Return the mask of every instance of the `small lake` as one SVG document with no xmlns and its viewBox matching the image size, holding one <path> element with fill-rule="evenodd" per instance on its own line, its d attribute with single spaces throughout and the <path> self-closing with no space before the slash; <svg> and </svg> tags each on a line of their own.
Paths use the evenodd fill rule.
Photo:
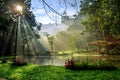
<svg viewBox="0 0 120 80">
<path fill-rule="evenodd" d="M 27 62 L 31 64 L 35 64 L 46 65 L 54 65 L 59 66 L 64 65 L 65 60 L 72 57 L 68 56 L 30 56 L 28 57 L 27 58 Z"/>
<path fill-rule="evenodd" d="M 62 66 L 64 65 L 66 59 L 67 60 L 73 58 L 76 60 L 79 59 L 79 61 L 87 61 L 87 60 L 91 61 L 95 62 L 93 61 L 98 61 L 102 59 L 103 60 L 104 60 L 108 59 L 108 57 L 107 56 L 95 55 L 87 55 L 73 56 L 67 55 L 69 56 L 27 56 L 26 58 L 28 63 L 33 64 L 47 65 L 51 65 Z M 114 56 L 114 58 L 116 59 L 120 59 L 120 55 L 118 58 L 118 56 Z M 111 57 L 109 56 L 109 59 L 111 59 L 113 58 L 113 56 Z"/>
</svg>

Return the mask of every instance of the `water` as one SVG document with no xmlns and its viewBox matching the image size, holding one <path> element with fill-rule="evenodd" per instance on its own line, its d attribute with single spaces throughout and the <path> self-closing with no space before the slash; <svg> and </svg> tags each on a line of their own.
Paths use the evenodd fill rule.
<svg viewBox="0 0 120 80">
<path fill-rule="evenodd" d="M 65 60 L 67 60 L 73 58 L 76 60 L 78 59 L 78 60 L 82 62 L 83 61 L 92 61 L 93 62 L 102 60 L 106 60 L 113 61 L 113 63 L 118 63 L 116 64 L 120 63 L 120 56 L 112 55 L 113 56 L 109 56 L 103 55 L 105 56 L 97 55 L 87 55 L 73 56 L 75 57 L 68 55 L 64 56 L 27 56 L 27 58 L 26 58 L 28 63 L 30 64 L 34 64 L 47 65 L 53 65 L 60 66 L 64 66 Z"/>
<path fill-rule="evenodd" d="M 80 61 L 84 61 L 88 60 L 93 61 L 99 60 L 101 56 L 96 55 L 98 56 L 91 55 L 93 56 L 74 56 L 74 57 L 70 55 L 65 55 L 67 56 L 27 56 L 26 58 L 28 63 L 33 64 L 47 65 L 51 65 L 62 66 L 64 65 L 66 59 L 67 60 L 73 58 L 77 59 L 75 60 L 79 59 Z"/>
<path fill-rule="evenodd" d="M 63 66 L 66 59 L 71 58 L 69 55 L 69 57 L 67 56 L 30 56 L 32 57 L 27 57 L 27 62 L 31 64 L 35 64 L 46 65 L 50 65 Z"/>
</svg>

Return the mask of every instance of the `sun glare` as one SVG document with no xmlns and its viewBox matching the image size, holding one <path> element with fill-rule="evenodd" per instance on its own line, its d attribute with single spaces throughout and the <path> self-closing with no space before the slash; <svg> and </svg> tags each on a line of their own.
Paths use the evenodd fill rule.
<svg viewBox="0 0 120 80">
<path fill-rule="evenodd" d="M 16 11 L 17 10 L 21 12 L 23 10 L 22 7 L 23 6 L 17 5 L 16 7 Z"/>
</svg>

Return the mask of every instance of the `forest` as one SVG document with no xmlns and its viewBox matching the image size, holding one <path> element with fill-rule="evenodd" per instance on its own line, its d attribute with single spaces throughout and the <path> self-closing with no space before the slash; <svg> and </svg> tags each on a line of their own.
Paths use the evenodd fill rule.
<svg viewBox="0 0 120 80">
<path fill-rule="evenodd" d="M 0 80 L 26 80 L 30 79 L 31 80 L 62 80 L 60 79 L 67 80 L 95 80 L 93 79 L 100 80 L 120 80 L 118 75 L 120 71 L 120 64 L 119 66 L 120 60 L 120 18 L 120 0 L 56 0 L 53 4 L 48 0 L 34 0 L 36 1 L 30 0 L 0 0 Z M 36 4 L 35 1 L 41 2 L 37 6 L 41 5 L 44 12 L 52 21 L 55 21 L 53 26 L 50 22 L 48 27 L 51 28 L 55 25 L 56 27 L 61 26 L 66 30 L 60 31 L 59 29 L 53 30 L 58 33 L 52 35 L 46 32 L 41 32 L 41 28 L 45 26 L 42 22 L 38 22 L 35 14 L 35 10 L 32 5 L 33 3 Z M 67 10 L 71 10 L 70 8 L 76 10 L 75 14 L 69 15 L 71 13 Z M 62 7 L 62 10 L 56 10 Z M 43 18 L 38 18 L 42 21 Z M 35 9 L 38 10 L 40 9 Z M 111 70 L 109 71 L 106 70 Z"/>
</svg>

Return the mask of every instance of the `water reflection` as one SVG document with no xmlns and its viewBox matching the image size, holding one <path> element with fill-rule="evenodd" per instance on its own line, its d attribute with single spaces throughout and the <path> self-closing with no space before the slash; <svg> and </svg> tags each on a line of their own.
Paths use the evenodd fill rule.
<svg viewBox="0 0 120 80">
<path fill-rule="evenodd" d="M 115 61 L 120 61 L 120 56 L 109 56 L 111 55 L 108 56 L 104 55 L 106 56 L 96 55 L 86 55 L 82 56 L 84 55 L 78 56 L 72 56 L 68 55 L 66 56 L 28 56 L 27 58 L 27 62 L 31 64 L 35 64 L 46 65 L 50 65 L 63 66 L 65 62 L 65 60 L 70 59 L 74 57 L 76 59 L 74 60 L 84 61 L 88 61 L 92 62 L 102 60 L 107 60 L 117 62 Z"/>
<path fill-rule="evenodd" d="M 66 56 L 28 56 L 27 58 L 27 62 L 31 64 L 35 64 L 46 65 L 50 65 L 63 66 L 65 62 L 65 60 L 73 58 L 73 56 L 68 55 Z M 96 56 L 91 56 L 93 57 L 89 56 L 74 56 L 75 59 L 79 59 L 80 61 L 84 61 L 88 60 L 93 61 L 100 60 L 98 59 L 102 57 L 98 55 Z"/>
<path fill-rule="evenodd" d="M 27 62 L 31 64 L 35 64 L 46 65 L 54 65 L 59 66 L 64 65 L 65 60 L 72 57 L 68 56 L 30 56 L 32 57 L 27 57 Z"/>
</svg>

